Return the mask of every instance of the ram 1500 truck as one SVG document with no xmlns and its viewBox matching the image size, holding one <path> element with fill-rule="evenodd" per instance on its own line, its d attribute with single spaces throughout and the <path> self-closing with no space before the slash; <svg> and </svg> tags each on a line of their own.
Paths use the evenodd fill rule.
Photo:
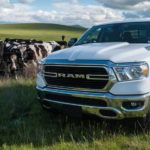
<svg viewBox="0 0 150 150">
<path fill-rule="evenodd" d="M 38 98 L 44 107 L 52 106 L 60 108 L 68 106 L 94 114 L 107 119 L 139 118 L 147 122 L 150 122 L 150 103 L 149 99 L 150 93 L 150 27 L 150 21 L 123 21 L 121 22 L 116 22 L 98 25 L 94 26 L 85 32 L 81 38 L 75 43 L 73 47 L 58 51 L 51 54 L 40 62 L 37 77 L 37 86 L 36 86 Z"/>
</svg>

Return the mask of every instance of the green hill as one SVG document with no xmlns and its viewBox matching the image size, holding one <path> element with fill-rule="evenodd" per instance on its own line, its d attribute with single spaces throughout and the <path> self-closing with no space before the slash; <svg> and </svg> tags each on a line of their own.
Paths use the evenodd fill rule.
<svg viewBox="0 0 150 150">
<path fill-rule="evenodd" d="M 61 40 L 61 36 L 64 35 L 66 36 L 66 40 L 70 39 L 72 37 L 79 37 L 86 29 L 81 27 L 75 26 L 69 26 L 54 24 L 35 23 L 34 23 L 30 24 L 0 24 L 0 39 L 9 38 L 15 38 L 30 39 L 34 39 L 47 41 L 54 40 Z"/>
</svg>

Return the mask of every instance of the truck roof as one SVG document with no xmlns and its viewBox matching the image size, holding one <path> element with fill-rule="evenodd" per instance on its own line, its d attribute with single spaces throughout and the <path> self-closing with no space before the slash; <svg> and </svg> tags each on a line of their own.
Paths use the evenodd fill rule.
<svg viewBox="0 0 150 150">
<path fill-rule="evenodd" d="M 144 18 L 146 19 L 131 19 L 133 20 L 129 19 L 122 20 L 112 21 L 108 21 L 101 23 L 96 23 L 95 26 L 102 25 L 112 24 L 125 23 L 132 23 L 136 22 L 134 23 L 138 22 L 136 23 L 140 22 L 138 23 L 143 22 L 150 22 L 150 19 L 148 18 Z"/>
</svg>

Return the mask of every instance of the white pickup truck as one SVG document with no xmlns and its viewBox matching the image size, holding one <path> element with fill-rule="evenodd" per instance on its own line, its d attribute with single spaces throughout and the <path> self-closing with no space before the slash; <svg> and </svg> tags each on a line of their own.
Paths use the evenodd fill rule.
<svg viewBox="0 0 150 150">
<path fill-rule="evenodd" d="M 47 58 L 43 59 L 39 65 L 39 68 L 37 76 L 37 94 L 40 101 L 44 107 L 48 107 L 68 108 L 68 106 L 79 111 L 81 110 L 98 115 L 103 118 L 110 119 L 137 118 L 141 118 L 143 122 L 150 123 L 150 103 L 149 99 L 150 93 L 150 27 L 150 21 L 123 21 L 121 22 L 117 22 L 98 25 L 94 26 L 83 34 L 83 36 L 75 43 L 73 47 L 69 48 L 50 54 Z"/>
</svg>

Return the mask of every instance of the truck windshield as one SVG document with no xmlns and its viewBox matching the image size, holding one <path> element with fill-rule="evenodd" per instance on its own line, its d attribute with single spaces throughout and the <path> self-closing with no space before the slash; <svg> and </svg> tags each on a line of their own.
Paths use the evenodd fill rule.
<svg viewBox="0 0 150 150">
<path fill-rule="evenodd" d="M 79 45 L 89 43 L 95 43 L 112 42 L 120 42 L 137 43 L 150 43 L 150 22 L 135 22 L 133 23 L 119 23 L 103 25 L 95 26 L 88 30 L 79 40 L 75 45 Z"/>
</svg>

